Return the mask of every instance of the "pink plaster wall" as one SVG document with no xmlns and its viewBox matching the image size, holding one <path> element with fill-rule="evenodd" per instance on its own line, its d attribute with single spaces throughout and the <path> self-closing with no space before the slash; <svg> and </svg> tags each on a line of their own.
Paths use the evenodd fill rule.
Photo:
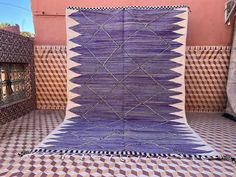
<svg viewBox="0 0 236 177">
<path fill-rule="evenodd" d="M 35 45 L 65 45 L 66 43 L 65 10 L 67 6 L 96 7 L 104 6 L 108 7 L 115 6 L 145 6 L 172 5 L 182 5 L 182 4 L 190 6 L 192 12 L 189 15 L 189 23 L 187 45 L 231 45 L 232 29 L 233 25 L 229 26 L 224 24 L 224 6 L 225 0 L 31 0 L 36 35 L 35 36 Z"/>
</svg>

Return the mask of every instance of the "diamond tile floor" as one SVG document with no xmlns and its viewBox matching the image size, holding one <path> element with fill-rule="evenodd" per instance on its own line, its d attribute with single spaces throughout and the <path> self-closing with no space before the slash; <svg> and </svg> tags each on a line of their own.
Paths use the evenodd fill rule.
<svg viewBox="0 0 236 177">
<path fill-rule="evenodd" d="M 160 159 L 138 158 L 124 158 L 112 157 L 86 156 L 82 157 L 78 156 L 62 156 L 32 155 L 21 158 L 16 154 L 24 150 L 29 150 L 34 147 L 64 119 L 64 111 L 42 110 L 36 110 L 18 119 L 4 125 L 0 125 L 0 176 L 9 177 L 17 176 L 36 177 L 43 177 L 47 176 L 51 177 L 88 176 L 171 176 L 209 177 L 217 176 L 222 177 L 232 177 L 236 176 L 236 165 L 231 162 L 224 161 L 207 161 L 179 159 Z M 236 156 L 236 122 L 224 118 L 220 116 L 220 113 L 188 113 L 188 121 L 192 128 L 203 138 L 217 150 L 222 153 L 229 155 Z"/>
</svg>

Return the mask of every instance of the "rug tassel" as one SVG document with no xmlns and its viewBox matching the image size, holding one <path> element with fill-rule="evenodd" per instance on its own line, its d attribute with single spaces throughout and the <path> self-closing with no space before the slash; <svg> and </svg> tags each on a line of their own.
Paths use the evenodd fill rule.
<svg viewBox="0 0 236 177">
<path fill-rule="evenodd" d="M 232 157 L 228 155 L 224 155 L 222 159 L 227 161 L 234 162 L 232 163 L 236 164 L 236 157 Z"/>
<path fill-rule="evenodd" d="M 22 151 L 16 155 L 20 156 L 18 157 L 22 157 L 26 155 L 32 154 L 32 151 L 29 151 L 26 150 Z"/>
</svg>

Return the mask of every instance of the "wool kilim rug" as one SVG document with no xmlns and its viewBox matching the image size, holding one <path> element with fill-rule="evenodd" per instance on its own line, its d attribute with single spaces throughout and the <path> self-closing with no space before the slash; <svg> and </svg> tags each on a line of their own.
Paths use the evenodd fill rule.
<svg viewBox="0 0 236 177">
<path fill-rule="evenodd" d="M 159 7 L 136 7 L 114 8 L 67 8 L 67 36 L 68 40 L 67 49 L 68 56 L 67 63 L 67 90 L 68 100 L 65 120 L 33 150 L 33 153 L 66 154 L 93 154 L 115 156 L 162 157 L 218 159 L 222 157 L 194 132 L 187 123 L 185 115 L 185 86 L 184 82 L 185 62 L 185 53 L 187 26 L 188 7 L 184 6 L 163 6 Z"/>
</svg>

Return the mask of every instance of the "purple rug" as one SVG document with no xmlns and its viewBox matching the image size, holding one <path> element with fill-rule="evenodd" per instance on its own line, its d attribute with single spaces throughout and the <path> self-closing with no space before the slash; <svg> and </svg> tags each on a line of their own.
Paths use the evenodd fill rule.
<svg viewBox="0 0 236 177">
<path fill-rule="evenodd" d="M 38 147 L 33 150 L 34 153 L 85 154 L 97 154 L 127 156 L 171 157 L 220 158 L 219 154 L 207 144 L 188 126 L 185 115 L 185 86 L 184 81 L 185 53 L 188 10 L 187 6 L 162 6 L 160 7 L 136 7 L 114 8 L 68 8 L 67 15 L 68 58 L 67 62 L 68 88 L 68 103 L 65 121 L 47 137 L 43 141 Z"/>
</svg>

